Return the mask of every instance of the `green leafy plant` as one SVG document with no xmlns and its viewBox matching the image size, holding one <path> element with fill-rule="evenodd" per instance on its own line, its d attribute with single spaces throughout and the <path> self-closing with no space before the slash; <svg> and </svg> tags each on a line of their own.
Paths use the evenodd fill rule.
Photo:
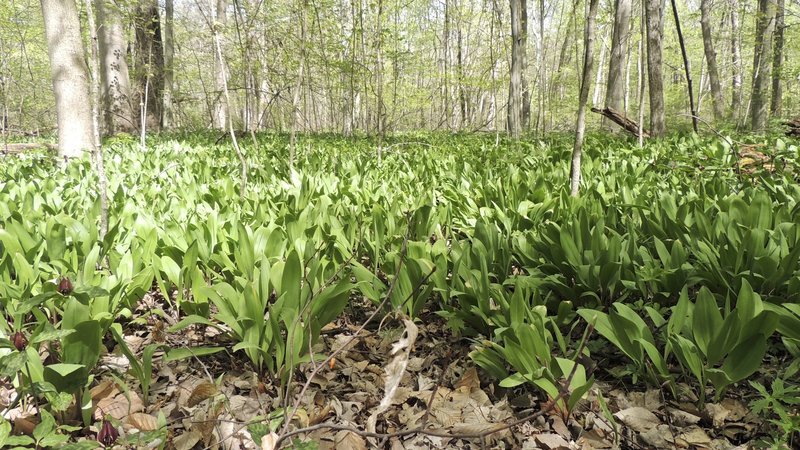
<svg viewBox="0 0 800 450">
<path fill-rule="evenodd" d="M 594 376 L 588 377 L 584 366 L 576 361 L 555 355 L 553 349 L 555 345 L 552 334 L 548 330 L 548 319 L 545 306 L 529 308 L 519 301 L 514 301 L 512 308 L 510 327 L 498 328 L 494 340 L 481 342 L 469 355 L 476 363 L 492 375 L 500 380 L 500 386 L 509 388 L 525 383 L 530 383 L 538 387 L 552 400 L 559 399 L 558 404 L 560 410 L 568 415 L 577 403 L 594 383 Z M 509 374 L 505 364 L 511 365 L 513 373 Z M 578 348 L 583 350 L 583 344 Z"/>
<path fill-rule="evenodd" d="M 700 403 L 704 403 L 706 383 L 710 382 L 715 388 L 715 397 L 719 398 L 730 384 L 743 380 L 759 369 L 767 349 L 767 341 L 778 325 L 778 315 L 765 307 L 759 295 L 754 293 L 748 282 L 743 281 L 735 306 L 727 312 L 721 310 L 709 289 L 701 288 L 694 303 L 689 301 L 686 289 L 682 292 L 678 303 L 674 308 L 666 328 L 670 349 L 675 354 L 684 370 L 695 377 L 700 385 Z"/>
<path fill-rule="evenodd" d="M 795 436 L 800 432 L 800 414 L 797 409 L 800 404 L 800 385 L 788 384 L 781 378 L 776 378 L 768 389 L 761 383 L 754 381 L 748 382 L 761 396 L 750 403 L 753 413 L 767 416 L 768 420 L 775 427 L 766 443 L 772 449 L 781 450 L 788 447 L 792 447 L 796 440 Z"/>
</svg>

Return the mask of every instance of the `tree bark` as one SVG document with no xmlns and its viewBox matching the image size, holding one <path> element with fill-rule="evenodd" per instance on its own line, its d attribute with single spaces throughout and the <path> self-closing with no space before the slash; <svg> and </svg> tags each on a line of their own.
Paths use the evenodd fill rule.
<svg viewBox="0 0 800 450">
<path fill-rule="evenodd" d="M 136 128 L 130 93 L 130 78 L 126 55 L 127 45 L 122 24 L 119 18 L 119 8 L 113 0 L 94 0 L 94 7 L 97 18 L 98 30 L 98 43 L 101 65 L 100 71 L 101 93 L 101 101 L 100 105 L 102 122 L 101 130 L 104 135 L 110 135 L 120 131 L 125 132 L 131 132 Z"/>
<path fill-rule="evenodd" d="M 646 11 L 647 51 L 647 65 L 649 88 L 650 110 L 650 124 L 651 134 L 656 137 L 663 136 L 666 130 L 662 67 L 662 40 L 664 24 L 664 0 L 644 0 Z"/>
<path fill-rule="evenodd" d="M 163 95 L 164 83 L 164 56 L 157 0 L 141 0 L 137 8 L 135 32 L 136 76 L 140 99 L 137 119 L 151 130 L 159 130 L 162 122 Z"/>
<path fill-rule="evenodd" d="M 93 148 L 93 129 L 91 105 L 89 94 L 89 79 L 84 52 L 77 7 L 74 0 L 41 0 L 51 73 L 57 111 L 59 156 L 66 158 L 79 157 L 85 151 Z"/>
<path fill-rule="evenodd" d="M 773 117 L 780 117 L 782 112 L 782 98 L 783 94 L 782 81 L 782 71 L 784 52 L 785 6 L 785 0 L 776 0 L 776 8 L 775 33 L 773 57 L 772 68 L 772 95 L 771 99 L 770 112 Z"/>
<path fill-rule="evenodd" d="M 224 130 L 228 119 L 227 114 L 228 110 L 224 93 L 223 84 L 225 84 L 227 68 L 224 61 L 215 53 L 214 65 L 215 77 L 215 90 L 213 106 L 212 125 L 215 128 Z M 214 26 L 220 28 L 220 32 L 224 29 L 227 24 L 227 14 L 228 0 L 216 0 L 215 21 Z"/>
<path fill-rule="evenodd" d="M 91 68 L 92 78 L 91 89 L 92 111 L 92 135 L 93 140 L 92 153 L 98 177 L 98 185 L 100 205 L 100 220 L 98 237 L 101 242 L 105 239 L 108 229 L 108 201 L 107 188 L 108 182 L 104 166 L 100 132 L 100 87 L 101 83 L 100 76 L 101 70 L 98 31 L 91 0 L 85 0 L 86 12 L 91 44 Z"/>
<path fill-rule="evenodd" d="M 570 182 L 570 190 L 573 197 L 578 196 L 581 177 L 581 169 L 582 147 L 584 139 L 585 127 L 586 106 L 588 99 L 592 73 L 594 37 L 595 29 L 595 19 L 599 0 L 591 0 L 586 6 L 587 16 L 584 32 L 584 61 L 579 96 L 579 104 L 576 122 L 576 137 L 572 154 Z"/>
<path fill-rule="evenodd" d="M 296 138 L 297 130 L 301 117 L 300 104 L 300 99 L 304 76 L 306 47 L 307 43 L 307 0 L 299 1 L 301 9 L 300 26 L 300 54 L 296 82 L 293 88 L 292 113 L 292 122 L 290 134 L 289 157 L 289 166 L 293 168 L 296 154 Z"/>
<path fill-rule="evenodd" d="M 174 0 L 165 0 L 164 33 L 164 81 L 163 110 L 162 127 L 167 130 L 174 125 L 174 110 L 173 112 L 174 90 Z"/>
<path fill-rule="evenodd" d="M 756 18 L 756 38 L 754 52 L 752 91 L 750 106 L 751 130 L 756 131 L 762 131 L 767 127 L 769 113 L 768 104 L 770 81 L 770 72 L 772 60 L 772 44 L 775 25 L 776 8 L 773 0 L 759 0 L 759 6 Z"/>
<path fill-rule="evenodd" d="M 695 108 L 693 89 L 693 83 L 691 73 L 691 68 L 686 49 L 677 7 L 676 0 L 671 0 L 672 10 L 683 61 L 684 65 L 689 102 L 692 122 L 694 132 L 698 133 L 698 123 L 697 112 Z"/>
<path fill-rule="evenodd" d="M 625 110 L 625 80 L 626 57 L 628 46 L 631 9 L 631 0 L 616 0 L 615 9 L 615 16 L 612 37 L 611 53 L 609 63 L 609 68 L 605 103 L 606 107 L 621 111 Z"/>
<path fill-rule="evenodd" d="M 738 0 L 733 0 L 732 4 L 730 21 L 731 29 L 731 49 L 732 81 L 731 118 L 737 122 L 742 108 L 743 74 L 743 68 L 741 52 L 741 30 L 739 22 L 739 4 Z"/>
<path fill-rule="evenodd" d="M 519 138 L 522 127 L 524 97 L 523 96 L 523 72 L 525 52 L 524 44 L 526 41 L 524 35 L 522 14 L 524 10 L 523 3 L 527 0 L 510 0 L 511 15 L 510 19 L 511 23 L 511 28 L 512 48 L 510 74 L 507 119 L 507 128 L 512 138 Z"/>
<path fill-rule="evenodd" d="M 709 78 L 712 97 L 714 120 L 720 120 L 723 118 L 725 109 L 720 80 L 716 53 L 714 46 L 711 25 L 711 0 L 701 0 L 701 25 L 706 63 Z"/>
</svg>

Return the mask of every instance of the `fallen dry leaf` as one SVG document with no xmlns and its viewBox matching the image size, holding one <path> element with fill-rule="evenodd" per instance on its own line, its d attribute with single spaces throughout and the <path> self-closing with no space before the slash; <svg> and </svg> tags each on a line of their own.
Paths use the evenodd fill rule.
<svg viewBox="0 0 800 450">
<path fill-rule="evenodd" d="M 699 447 L 706 448 L 710 447 L 711 439 L 703 429 L 697 426 L 693 426 L 681 432 L 678 437 L 678 439 L 685 442 L 678 442 L 681 444 L 685 443 L 684 447 Z"/>
<path fill-rule="evenodd" d="M 336 449 L 347 450 L 366 450 L 367 448 L 366 443 L 363 438 L 359 435 L 350 431 L 342 430 L 337 433 L 334 440 Z"/>
<path fill-rule="evenodd" d="M 148 414 L 142 413 L 133 413 L 127 417 L 126 421 L 128 424 L 141 431 L 153 431 L 159 428 L 156 418 Z"/>
<path fill-rule="evenodd" d="M 212 397 L 218 393 L 219 391 L 216 385 L 208 381 L 204 381 L 196 386 L 193 390 L 187 402 L 187 407 L 193 407 L 205 400 Z"/>
<path fill-rule="evenodd" d="M 143 411 L 144 407 L 142 400 L 136 392 L 131 391 L 120 392 L 115 395 L 102 398 L 97 403 L 94 413 L 95 420 L 102 420 L 106 414 L 116 419 L 121 421 L 129 415 L 135 413 Z"/>
<path fill-rule="evenodd" d="M 554 433 L 543 433 L 538 435 L 534 438 L 538 445 L 542 448 L 546 450 L 569 450 L 570 448 L 569 442 L 568 442 L 562 437 L 558 434 Z"/>
<path fill-rule="evenodd" d="M 473 366 L 468 369 L 462 376 L 460 380 L 455 384 L 455 389 L 466 389 L 467 392 L 470 392 L 475 389 L 480 389 L 480 381 L 478 375 L 477 369 Z"/>
<path fill-rule="evenodd" d="M 639 433 L 643 433 L 649 431 L 661 423 L 659 419 L 649 410 L 643 407 L 636 406 L 625 409 L 614 414 L 614 416 L 630 428 Z"/>
<path fill-rule="evenodd" d="M 276 445 L 279 437 L 277 433 L 271 431 L 271 433 L 264 435 L 261 440 L 260 445 L 260 450 L 275 450 Z"/>
<path fill-rule="evenodd" d="M 379 415 L 386 411 L 392 404 L 394 396 L 405 372 L 411 350 L 418 336 L 418 328 L 410 319 L 404 319 L 405 330 L 402 337 L 393 345 L 391 353 L 394 357 L 384 368 L 385 374 L 384 381 L 384 396 L 376 410 L 370 416 L 367 422 L 367 430 L 371 432 L 375 432 L 376 423 Z"/>
<path fill-rule="evenodd" d="M 202 437 L 201 433 L 191 430 L 193 431 L 187 431 L 173 439 L 171 443 L 175 450 L 190 450 L 199 442 Z"/>
</svg>

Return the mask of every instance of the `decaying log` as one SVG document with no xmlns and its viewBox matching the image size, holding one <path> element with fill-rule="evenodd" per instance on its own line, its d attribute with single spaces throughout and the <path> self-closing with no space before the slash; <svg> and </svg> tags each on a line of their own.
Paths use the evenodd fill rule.
<svg viewBox="0 0 800 450">
<path fill-rule="evenodd" d="M 789 127 L 785 135 L 795 137 L 800 137 L 800 117 L 799 117 L 786 121 L 785 124 Z"/>
<path fill-rule="evenodd" d="M 607 108 L 601 109 L 592 107 L 591 111 L 602 115 L 615 123 L 635 136 L 639 136 L 639 125 L 634 121 L 626 117 L 626 116 L 612 108 Z M 650 137 L 650 133 L 646 129 L 642 128 L 642 133 L 643 137 L 648 138 Z"/>
<path fill-rule="evenodd" d="M 53 152 L 57 151 L 57 146 L 53 144 L 41 143 L 4 143 L 0 142 L 0 154 L 14 154 L 32 151 L 44 150 Z"/>
</svg>

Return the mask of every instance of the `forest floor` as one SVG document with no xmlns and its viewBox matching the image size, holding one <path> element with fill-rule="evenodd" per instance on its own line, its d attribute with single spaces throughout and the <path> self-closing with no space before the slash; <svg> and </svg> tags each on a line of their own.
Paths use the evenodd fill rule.
<svg viewBox="0 0 800 450">
<path fill-rule="evenodd" d="M 707 449 L 722 450 L 751 448 L 763 432 L 763 421 L 748 407 L 749 386 L 740 385 L 719 402 L 709 402 L 699 410 L 696 396 L 688 385 L 676 401 L 667 390 L 649 389 L 618 375 L 626 368 L 620 355 L 597 353 L 591 367 L 598 379 L 589 395 L 567 414 L 526 384 L 513 389 L 501 388 L 468 358 L 473 341 L 451 335 L 442 317 L 425 312 L 410 331 L 409 324 L 389 318 L 362 326 L 375 307 L 356 300 L 343 316 L 323 330 L 323 340 L 314 351 L 323 356 L 341 350 L 333 360 L 324 364 L 310 381 L 306 378 L 316 367 L 308 363 L 293 374 L 292 392 L 304 391 L 298 402 L 289 404 L 288 409 L 298 408 L 288 430 L 294 449 L 427 449 L 431 448 L 494 449 Z M 114 448 L 153 446 L 166 438 L 167 448 L 182 450 L 214 448 L 237 449 L 269 449 L 269 432 L 258 422 L 272 422 L 279 431 L 284 409 L 278 382 L 255 372 L 247 359 L 228 351 L 209 357 L 166 362 L 155 353 L 153 379 L 147 404 L 135 379 L 115 376 L 130 369 L 127 357 L 108 353 L 101 358 L 99 384 L 91 391 L 99 417 L 108 414 L 134 433 L 121 437 Z M 178 334 L 165 331 L 174 321 L 169 313 L 165 319 L 150 315 L 145 326 L 128 326 L 124 337 L 132 352 L 138 355 L 147 344 L 167 344 L 171 348 L 189 348 L 201 345 L 232 346 L 213 328 L 195 325 Z M 385 382 L 396 347 L 409 349 L 398 387 L 386 408 L 381 413 Z M 160 294 L 155 290 L 142 301 L 140 314 L 158 307 L 169 312 L 169 305 L 158 300 Z M 164 429 L 154 418 L 164 415 L 168 432 L 159 439 L 145 432 Z"/>
</svg>

